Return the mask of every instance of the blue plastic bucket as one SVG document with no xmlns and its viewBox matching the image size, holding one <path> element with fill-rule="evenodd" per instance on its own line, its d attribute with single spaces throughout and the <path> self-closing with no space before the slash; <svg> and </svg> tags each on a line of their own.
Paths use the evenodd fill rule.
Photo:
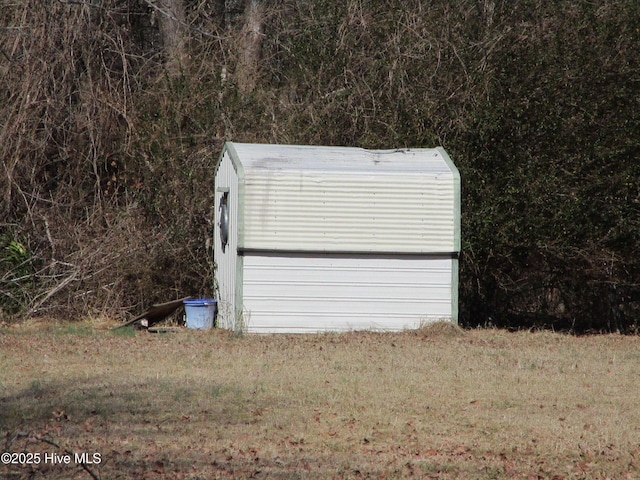
<svg viewBox="0 0 640 480">
<path fill-rule="evenodd" d="M 184 300 L 186 319 L 186 324 L 187 328 L 202 330 L 207 330 L 213 328 L 217 309 L 217 300 L 210 298 L 205 298 L 199 299 Z"/>
</svg>

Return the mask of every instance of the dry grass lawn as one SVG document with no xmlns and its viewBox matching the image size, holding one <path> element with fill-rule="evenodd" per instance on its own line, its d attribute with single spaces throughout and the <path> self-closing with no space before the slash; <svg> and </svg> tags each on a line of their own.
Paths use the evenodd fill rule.
<svg viewBox="0 0 640 480">
<path fill-rule="evenodd" d="M 0 430 L 3 452 L 41 454 L 40 464 L 0 465 L 1 478 L 201 479 L 222 478 L 548 478 L 553 479 L 640 478 L 640 338 L 614 335 L 575 337 L 557 334 L 487 330 L 464 331 L 441 323 L 419 331 L 394 334 L 365 333 L 236 337 L 224 331 L 155 333 L 123 331 L 119 335 L 93 323 L 66 325 L 6 327 L 0 331 Z M 51 454 L 98 453 L 100 463 L 62 465 L 53 463 Z"/>
</svg>

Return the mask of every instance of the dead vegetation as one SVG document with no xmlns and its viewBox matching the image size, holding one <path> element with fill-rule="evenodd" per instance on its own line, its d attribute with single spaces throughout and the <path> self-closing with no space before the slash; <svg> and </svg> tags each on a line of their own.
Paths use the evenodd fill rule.
<svg viewBox="0 0 640 480">
<path fill-rule="evenodd" d="M 408 332 L 423 337 L 432 337 L 436 338 L 441 337 L 456 337 L 465 335 L 465 330 L 458 325 L 449 321 L 439 321 L 427 323 L 420 328 Z"/>
<path fill-rule="evenodd" d="M 88 465 L 98 478 L 187 479 L 214 478 L 552 478 L 634 478 L 639 472 L 640 439 L 637 390 L 638 338 L 615 335 L 576 337 L 550 333 L 509 333 L 498 330 L 472 330 L 461 332 L 441 328 L 394 334 L 359 332 L 346 334 L 258 336 L 235 337 L 227 332 L 136 333 L 115 335 L 94 323 L 4 329 L 0 335 L 0 433 L 9 452 L 100 452 L 101 463 Z M 2 478 L 89 478 L 89 474 L 79 465 L 0 465 Z"/>
</svg>

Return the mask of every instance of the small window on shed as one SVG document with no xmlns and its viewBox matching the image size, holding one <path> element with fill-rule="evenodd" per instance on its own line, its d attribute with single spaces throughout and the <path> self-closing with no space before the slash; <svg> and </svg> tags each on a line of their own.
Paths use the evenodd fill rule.
<svg viewBox="0 0 640 480">
<path fill-rule="evenodd" d="M 220 236 L 222 251 L 224 253 L 226 249 L 228 243 L 229 231 L 229 220 L 228 203 L 228 199 L 229 191 L 223 193 L 220 202 L 219 211 L 220 209 L 220 218 L 219 222 Z"/>
</svg>

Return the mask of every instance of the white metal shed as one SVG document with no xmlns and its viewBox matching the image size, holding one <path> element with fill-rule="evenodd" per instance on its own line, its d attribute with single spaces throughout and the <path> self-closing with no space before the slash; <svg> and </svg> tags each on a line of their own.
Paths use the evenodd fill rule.
<svg viewBox="0 0 640 480">
<path fill-rule="evenodd" d="M 457 321 L 458 287 L 458 257 L 460 250 L 460 175 L 443 148 L 423 149 L 371 150 L 349 147 L 306 146 L 253 144 L 226 142 L 215 175 L 215 255 L 218 292 L 218 326 L 255 333 L 340 331 L 361 329 L 400 330 L 439 320 Z"/>
</svg>

